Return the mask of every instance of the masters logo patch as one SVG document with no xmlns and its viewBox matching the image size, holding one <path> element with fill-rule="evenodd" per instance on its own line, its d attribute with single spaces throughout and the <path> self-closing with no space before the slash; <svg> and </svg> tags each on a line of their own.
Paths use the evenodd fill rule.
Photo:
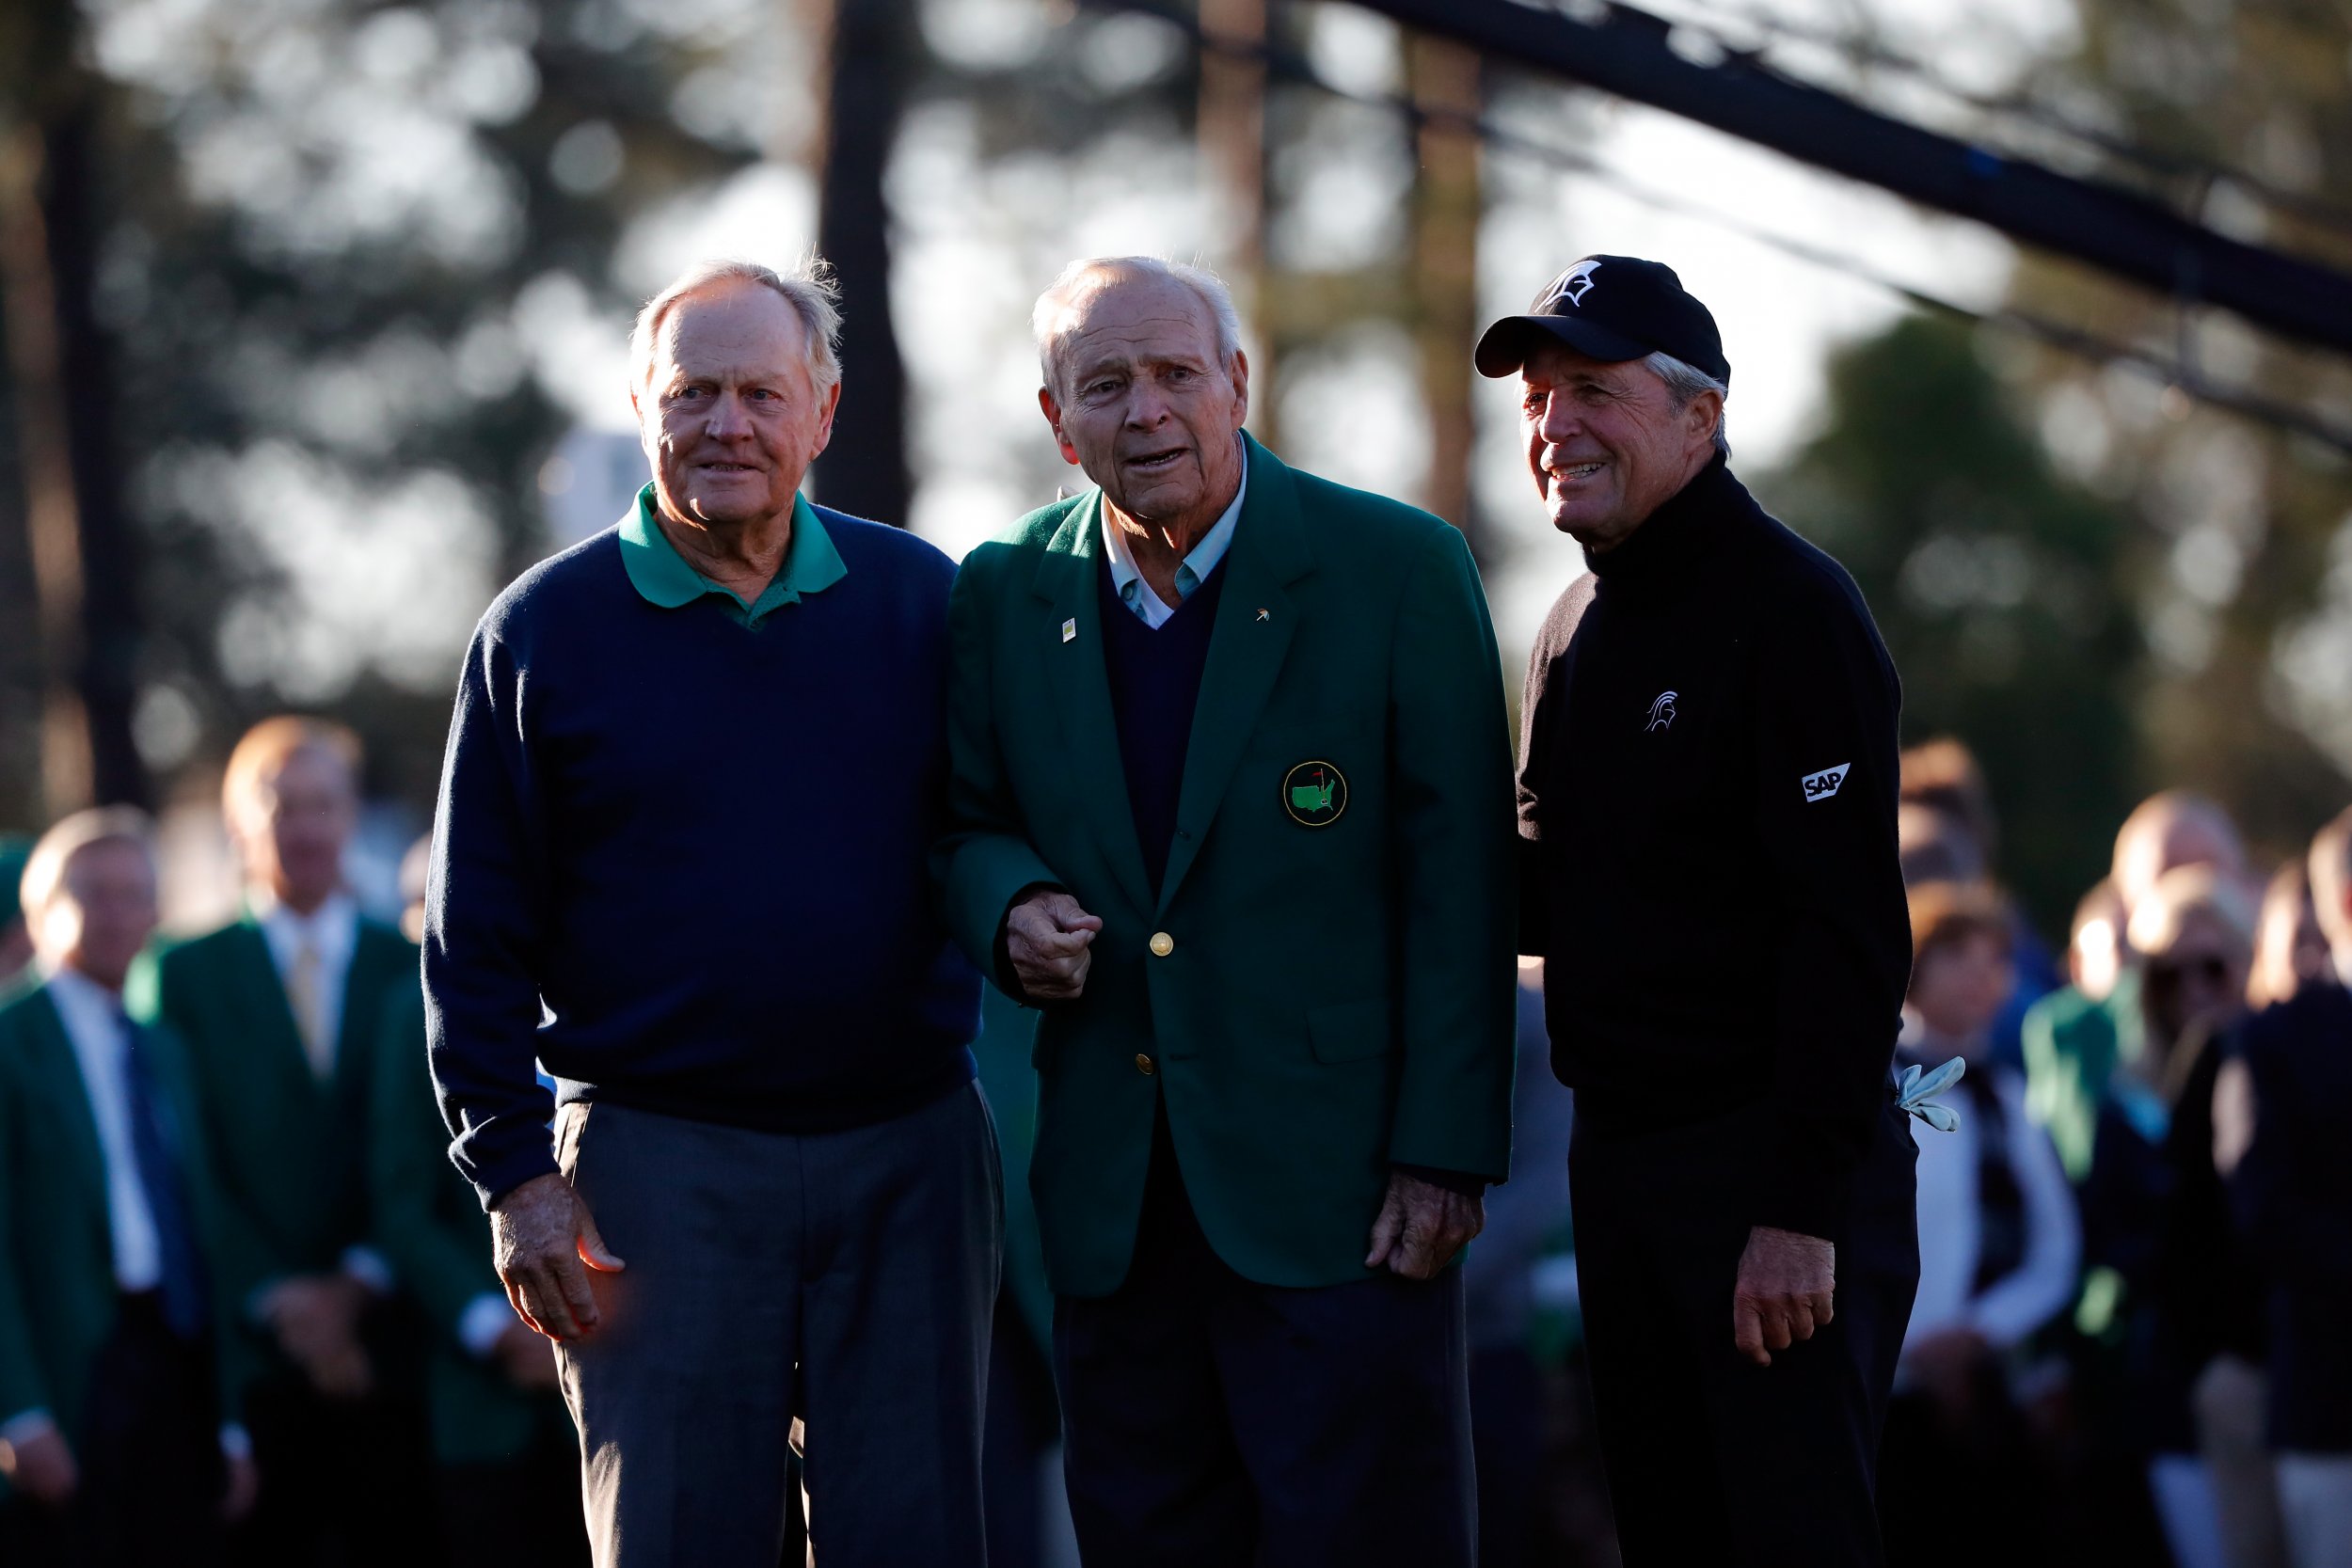
<svg viewBox="0 0 2352 1568">
<path fill-rule="evenodd" d="M 1826 800 L 1836 795 L 1851 769 L 1851 764 L 1840 764 L 1829 768 L 1804 776 L 1801 781 L 1806 801 L 1811 802 Z"/>
<path fill-rule="evenodd" d="M 1347 805 L 1347 783 L 1338 768 L 1327 761 L 1311 760 L 1295 765 L 1287 773 L 1282 785 L 1282 804 L 1288 815 L 1300 825 L 1316 828 L 1327 826 L 1339 819 Z"/>
</svg>

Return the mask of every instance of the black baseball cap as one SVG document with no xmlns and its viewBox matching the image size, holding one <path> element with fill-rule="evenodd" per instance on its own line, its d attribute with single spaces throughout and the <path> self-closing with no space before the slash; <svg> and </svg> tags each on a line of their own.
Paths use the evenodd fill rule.
<svg viewBox="0 0 2352 1568">
<path fill-rule="evenodd" d="M 1596 255 L 1577 261 L 1540 291 L 1527 314 L 1502 318 L 1485 330 L 1474 351 L 1474 366 L 1487 377 L 1502 377 L 1520 371 L 1533 346 L 1548 336 L 1597 359 L 1613 362 L 1641 358 L 1661 351 L 1727 385 L 1730 372 L 1714 319 L 1705 306 L 1685 291 L 1674 270 L 1661 263 L 1629 257 Z"/>
</svg>

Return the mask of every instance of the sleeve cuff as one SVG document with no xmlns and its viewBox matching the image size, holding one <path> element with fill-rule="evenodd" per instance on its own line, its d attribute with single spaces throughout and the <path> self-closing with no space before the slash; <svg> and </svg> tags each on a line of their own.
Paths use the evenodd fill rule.
<svg viewBox="0 0 2352 1568">
<path fill-rule="evenodd" d="M 1482 1197 L 1490 1179 L 1475 1174 L 1417 1164 L 1398 1163 L 1391 1165 L 1392 1171 L 1403 1173 L 1463 1196 Z"/>
<path fill-rule="evenodd" d="M 341 1259 L 342 1272 L 360 1284 L 373 1296 L 390 1295 L 395 1287 L 395 1276 L 388 1260 L 374 1248 L 362 1244 L 355 1244 L 345 1249 Z"/>
<path fill-rule="evenodd" d="M 1845 1234 L 1851 1205 L 1852 1180 L 1851 1173 L 1782 1170 L 1766 1176 L 1757 1184 L 1757 1198 L 1752 1216 L 1752 1224 L 1835 1243 Z"/>
<path fill-rule="evenodd" d="M 489 1359 L 509 1326 L 516 1321 L 510 1303 L 501 1291 L 485 1291 L 471 1300 L 461 1314 L 456 1330 L 457 1338 L 468 1352 L 478 1359 Z"/>
<path fill-rule="evenodd" d="M 218 1435 L 219 1449 L 224 1458 L 233 1463 L 248 1461 L 252 1458 L 253 1448 L 249 1433 L 242 1424 L 229 1423 L 220 1428 Z"/>
<path fill-rule="evenodd" d="M 21 1412 L 0 1424 L 0 1442 L 14 1447 L 56 1431 L 56 1423 L 48 1409 L 38 1407 Z"/>
</svg>

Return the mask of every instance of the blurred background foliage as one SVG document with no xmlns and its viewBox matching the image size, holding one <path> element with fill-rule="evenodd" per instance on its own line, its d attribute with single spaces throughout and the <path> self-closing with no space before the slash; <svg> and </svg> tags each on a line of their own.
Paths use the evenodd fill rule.
<svg viewBox="0 0 2352 1568">
<path fill-rule="evenodd" d="M 1719 208 L 1768 214 L 1801 238 L 1884 244 L 1919 277 L 1990 309 L 2009 300 L 2346 418 L 2347 367 L 2232 321 L 1841 192 L 1715 138 L 1683 142 L 1604 98 L 1526 77 L 1340 4 L 1197 0 L 1200 24 L 1295 54 L 1324 87 L 1200 51 L 1180 25 L 1054 0 L 15 0 L 0 8 L 0 824 L 33 825 L 86 798 L 200 800 L 241 726 L 283 705 L 338 711 L 371 742 L 370 789 L 413 829 L 425 821 L 462 640 L 496 589 L 529 562 L 610 520 L 643 471 L 628 427 L 622 341 L 630 311 L 678 265 L 714 249 L 787 261 L 814 242 L 841 266 L 850 325 L 842 432 L 814 481 L 826 500 L 912 526 L 957 552 L 1073 482 L 1036 426 L 1026 308 L 1071 255 L 1150 248 L 1211 261 L 1234 280 L 1250 325 L 1255 428 L 1308 467 L 1420 499 L 1470 533 L 1514 661 L 1576 560 L 1534 525 L 1505 389 L 1471 383 L 1466 352 L 1478 325 L 1588 250 L 1666 254 L 1724 317 L 1743 395 L 1730 404 L 1740 471 L 1860 579 L 1906 677 L 1908 738 L 1957 733 L 1979 751 L 2004 813 L 2004 872 L 2045 927 L 2060 925 L 2131 799 L 2163 782 L 2211 790 L 2278 851 L 2344 800 L 2352 766 L 2352 473 L 2341 452 L 2205 407 L 2159 384 L 1897 306 L 1861 282 L 1765 256 L 1729 231 L 1643 225 L 1568 163 L 1481 143 L 1447 115 L 1413 119 L 1390 101 L 1488 119 Z M 2352 16 L 2296 0 L 2011 0 L 2004 7 L 1673 0 L 1659 8 L 1755 37 L 1781 66 L 1881 106 L 2149 191 L 2228 230 L 2351 266 Z M 1930 53 L 1984 90 L 1937 98 L 1900 62 Z M 2154 158 L 2104 152 L 2059 122 Z"/>
</svg>

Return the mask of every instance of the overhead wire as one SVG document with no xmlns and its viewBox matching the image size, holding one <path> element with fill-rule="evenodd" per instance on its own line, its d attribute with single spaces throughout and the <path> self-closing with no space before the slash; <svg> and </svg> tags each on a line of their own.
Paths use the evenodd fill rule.
<svg viewBox="0 0 2352 1568">
<path fill-rule="evenodd" d="M 1085 0 L 1095 8 L 1127 10 L 1153 16 L 1190 35 L 1196 47 L 1263 65 L 1270 73 L 1341 100 L 1394 113 L 1415 126 L 1433 125 L 1474 135 L 1487 146 L 1574 172 L 1651 209 L 1703 222 L 1820 269 L 1874 287 L 1922 310 L 2025 338 L 2077 358 L 2134 372 L 2200 402 L 2249 420 L 2304 436 L 2352 456 L 2352 423 L 2341 422 L 2296 404 L 2210 381 L 2193 365 L 2011 307 L 1978 308 L 1931 293 L 1853 257 L 1764 227 L 1644 183 L 1584 154 L 1501 125 L 1482 114 L 1422 103 L 1402 94 L 1360 91 L 1331 81 L 1298 53 L 1266 41 L 1212 32 L 1190 16 L 1153 0 Z"/>
</svg>

